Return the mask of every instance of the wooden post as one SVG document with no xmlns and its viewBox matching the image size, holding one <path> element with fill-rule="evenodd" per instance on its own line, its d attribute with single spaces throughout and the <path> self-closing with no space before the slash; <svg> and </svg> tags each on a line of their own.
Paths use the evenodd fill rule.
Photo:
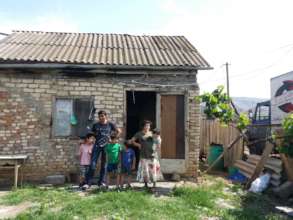
<svg viewBox="0 0 293 220">
<path fill-rule="evenodd" d="M 18 171 L 20 166 L 19 166 L 17 162 L 15 162 L 15 169 L 14 184 L 15 188 L 17 188 L 18 178 Z"/>
</svg>

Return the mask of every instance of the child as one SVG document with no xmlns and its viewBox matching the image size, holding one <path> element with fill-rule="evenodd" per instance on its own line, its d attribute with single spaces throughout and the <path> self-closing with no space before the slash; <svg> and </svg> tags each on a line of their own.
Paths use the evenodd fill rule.
<svg viewBox="0 0 293 220">
<path fill-rule="evenodd" d="M 156 186 L 156 182 L 159 180 L 163 180 L 163 176 L 160 167 L 159 158 L 159 154 L 161 146 L 161 141 L 160 132 L 158 129 L 154 129 L 153 132 L 153 167 L 153 183 L 154 187 Z"/>
<path fill-rule="evenodd" d="M 124 182 L 124 178 L 126 174 L 127 176 L 127 187 L 130 188 L 131 188 L 131 173 L 132 167 L 134 160 L 135 153 L 134 153 L 133 149 L 129 148 L 128 142 L 126 140 L 124 144 L 125 146 L 126 147 L 122 150 L 121 157 L 122 155 L 121 162 L 121 174 L 120 185 L 123 189 Z"/>
<path fill-rule="evenodd" d="M 110 142 L 106 145 L 106 149 L 107 163 L 107 181 L 106 186 L 108 189 L 109 185 L 111 176 L 116 176 L 116 184 L 118 191 L 119 189 L 119 181 L 120 177 L 118 171 L 119 162 L 120 156 L 121 146 L 118 142 L 118 138 L 116 134 L 111 134 L 110 138 Z"/>
<path fill-rule="evenodd" d="M 90 167 L 91 157 L 93 146 L 93 145 L 95 141 L 95 137 L 93 133 L 88 133 L 85 138 L 84 142 L 80 144 L 79 152 L 80 166 L 80 176 L 79 187 L 87 188 L 87 184 L 86 177 L 88 173 Z"/>
<path fill-rule="evenodd" d="M 132 138 L 131 140 L 131 144 L 140 149 L 140 159 L 137 174 L 137 180 L 140 182 L 144 182 L 144 186 L 148 189 L 148 182 L 153 182 L 153 147 L 154 141 L 152 136 L 152 132 L 150 131 L 151 123 L 151 122 L 147 120 L 143 120 L 141 131 L 137 132 Z"/>
</svg>

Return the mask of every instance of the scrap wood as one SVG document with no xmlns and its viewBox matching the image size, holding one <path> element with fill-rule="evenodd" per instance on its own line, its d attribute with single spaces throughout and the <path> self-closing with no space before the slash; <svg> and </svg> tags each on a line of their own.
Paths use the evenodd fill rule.
<svg viewBox="0 0 293 220">
<path fill-rule="evenodd" d="M 271 142 L 267 141 L 266 143 L 267 143 L 260 160 L 257 164 L 253 174 L 246 184 L 245 188 L 249 188 L 251 183 L 260 175 L 272 151 L 274 147 L 274 146 Z"/>
<path fill-rule="evenodd" d="M 269 164 L 265 164 L 265 166 L 264 167 L 276 173 L 280 174 L 282 170 L 282 167 L 276 167 Z"/>
<path fill-rule="evenodd" d="M 282 160 L 275 158 L 272 157 L 268 159 L 267 164 L 271 165 L 275 167 L 282 167 Z"/>
</svg>

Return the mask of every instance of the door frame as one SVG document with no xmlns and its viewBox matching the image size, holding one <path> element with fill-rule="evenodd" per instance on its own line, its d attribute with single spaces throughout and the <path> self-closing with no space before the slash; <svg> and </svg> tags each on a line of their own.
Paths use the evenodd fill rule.
<svg viewBox="0 0 293 220">
<path fill-rule="evenodd" d="M 182 174 L 186 173 L 189 157 L 188 159 L 189 149 L 189 131 L 188 127 L 189 123 L 189 119 L 188 98 L 188 91 L 161 91 L 160 89 L 148 88 L 131 88 L 127 87 L 129 88 L 124 88 L 124 105 L 123 109 L 124 113 L 124 120 L 123 124 L 125 128 L 127 124 L 127 102 L 126 98 L 127 96 L 127 92 L 131 91 L 150 92 L 155 92 L 156 94 L 156 125 L 158 129 L 161 129 L 161 96 L 166 95 L 183 95 L 184 97 L 184 118 L 185 140 L 185 158 L 183 159 L 160 159 L 160 163 L 161 167 L 163 173 L 169 174 L 174 173 Z M 125 134 L 124 138 L 126 138 L 126 131 Z"/>
<path fill-rule="evenodd" d="M 187 92 L 181 91 L 183 92 L 158 92 L 157 95 L 157 107 L 156 105 L 157 114 L 156 116 L 158 128 L 161 129 L 161 97 L 165 95 L 183 95 L 184 97 L 184 125 L 185 133 L 184 131 L 185 137 L 185 154 L 184 159 L 167 159 L 161 158 L 160 161 L 161 168 L 163 173 L 175 173 L 182 174 L 186 173 L 186 171 L 188 163 L 188 154 L 189 150 L 188 137 L 189 137 L 188 130 L 188 104 L 187 106 L 188 101 L 188 97 Z"/>
</svg>

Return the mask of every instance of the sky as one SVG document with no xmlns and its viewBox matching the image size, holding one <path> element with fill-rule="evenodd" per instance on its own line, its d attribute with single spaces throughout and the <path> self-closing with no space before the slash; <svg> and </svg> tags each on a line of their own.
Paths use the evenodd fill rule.
<svg viewBox="0 0 293 220">
<path fill-rule="evenodd" d="M 49 1 L 29 0 L 22 1 L 10 0 L 0 0 L 0 32 L 9 33 L 13 30 L 31 30 L 73 32 L 122 33 L 144 35 L 142 34 L 157 35 L 184 35 L 198 50 L 214 69 L 199 71 L 198 78 L 201 92 L 211 91 L 219 85 L 226 85 L 225 63 L 229 62 L 230 88 L 230 96 L 235 97 L 247 97 L 270 98 L 270 78 L 277 76 L 293 70 L 293 30 L 292 26 L 293 16 L 292 10 L 293 6 L 293 0 L 138 0 L 53 0 Z"/>
</svg>

